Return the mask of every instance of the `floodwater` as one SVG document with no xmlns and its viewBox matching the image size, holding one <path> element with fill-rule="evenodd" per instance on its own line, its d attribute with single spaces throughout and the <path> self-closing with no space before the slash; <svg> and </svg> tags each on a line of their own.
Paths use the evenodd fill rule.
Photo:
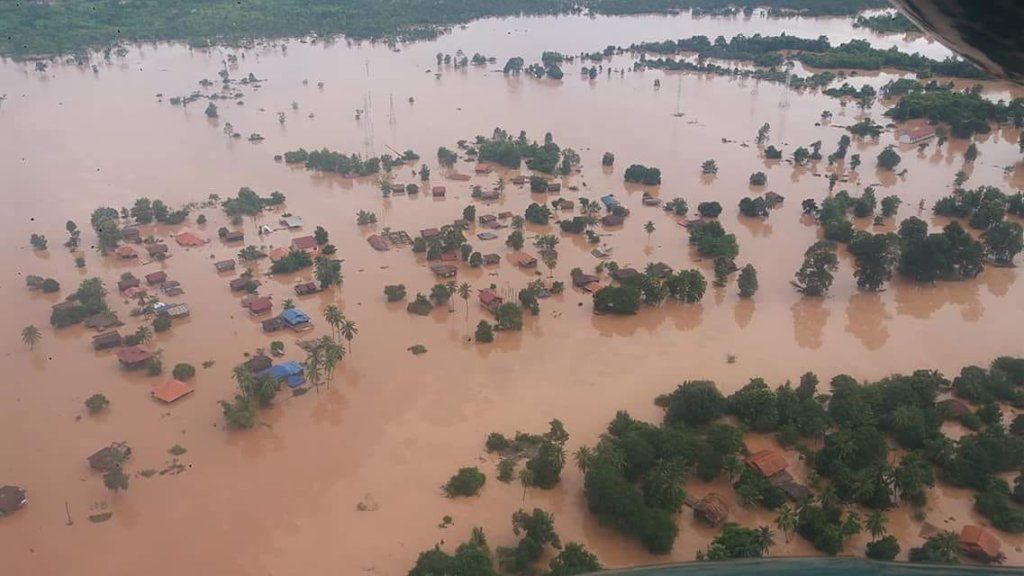
<svg viewBox="0 0 1024 576">
<path fill-rule="evenodd" d="M 781 87 L 712 77 L 644 72 L 581 80 L 568 64 L 563 82 L 504 77 L 491 66 L 435 74 L 434 53 L 463 51 L 536 60 L 543 49 L 571 52 L 693 34 L 780 33 L 878 38 L 843 21 L 679 18 L 529 18 L 479 21 L 438 40 L 391 51 L 386 46 L 299 43 L 248 50 L 230 73 L 265 78 L 260 89 L 244 88 L 244 105 L 221 104 L 220 119 L 205 118 L 203 101 L 182 109 L 166 102 L 216 75 L 230 50 L 192 51 L 180 46 L 143 47 L 97 71 L 56 64 L 44 75 L 11 61 L 0 65 L 0 157 L 3 261 L 0 410 L 0 482 L 27 487 L 30 506 L 0 523 L 0 553 L 9 574 L 209 573 L 226 574 L 404 574 L 425 548 L 464 540 L 473 526 L 484 526 L 492 546 L 513 544 L 510 515 L 523 505 L 552 511 L 562 540 L 585 542 L 608 567 L 690 559 L 715 535 L 683 511 L 676 548 L 666 557 L 649 556 L 637 543 L 599 525 L 585 510 L 580 475 L 570 461 L 556 490 L 542 491 L 501 484 L 482 446 L 487 432 L 543 431 L 551 418 L 561 418 L 572 436 L 567 450 L 594 443 L 618 408 L 652 421 L 660 416 L 651 400 L 687 379 L 711 378 L 727 393 L 758 375 L 777 385 L 810 369 L 825 379 L 843 372 L 867 379 L 924 367 L 948 374 L 1006 353 L 1020 355 L 1024 292 L 1018 269 L 988 269 L 975 281 L 926 287 L 896 281 L 882 294 L 859 293 L 846 254 L 829 297 L 805 300 L 788 284 L 818 229 L 800 217 L 800 199 L 827 195 L 827 183 L 814 169 L 761 160 L 749 143 L 762 122 L 772 124 L 772 143 L 787 150 L 821 139 L 826 155 L 860 112 L 819 94 L 793 94 L 783 109 Z M 545 301 L 520 333 L 500 334 L 490 346 L 467 342 L 473 326 L 486 315 L 473 300 L 419 318 L 383 301 L 383 285 L 404 282 L 412 296 L 435 283 L 424 261 L 406 249 L 374 253 L 364 237 L 385 227 L 415 231 L 458 219 L 474 184 L 489 186 L 499 174 L 458 182 L 443 179 L 434 151 L 498 127 L 539 139 L 547 132 L 582 155 L 582 173 L 564 179 L 563 198 L 615 194 L 632 212 L 625 225 L 601 237 L 621 266 L 663 261 L 676 268 L 699 266 L 711 280 L 710 262 L 698 262 L 674 218 L 641 204 L 642 187 L 623 186 L 622 170 L 633 162 L 661 167 L 664 182 L 653 195 L 723 203 L 722 223 L 740 241 L 739 263 L 757 266 L 761 289 L 751 301 L 739 301 L 734 287 L 710 289 L 700 305 L 669 304 L 626 318 L 592 316 L 589 296 L 574 289 Z M 264 336 L 211 264 L 238 251 L 215 238 L 226 218 L 216 209 L 203 209 L 212 243 L 187 250 L 170 241 L 172 257 L 162 264 L 124 264 L 87 248 L 95 239 L 84 231 L 86 269 L 77 271 L 63 243 L 67 218 L 88 229 L 89 213 L 98 205 L 127 206 L 142 195 L 173 205 L 233 194 L 240 186 L 287 194 L 287 210 L 327 229 L 344 262 L 345 284 L 337 291 L 296 300 L 314 319 L 332 301 L 358 324 L 359 332 L 331 387 L 296 398 L 283 393 L 257 430 L 226 432 L 217 401 L 234 395 L 231 367 L 275 338 L 285 340 L 287 358 L 302 360 L 293 335 Z M 67 295 L 83 277 L 101 276 L 109 288 L 126 269 L 139 275 L 161 268 L 183 284 L 193 317 L 154 339 L 166 364 L 216 362 L 198 371 L 195 393 L 171 406 L 156 405 L 147 392 L 154 379 L 124 373 L 110 352 L 93 353 L 83 327 L 55 331 L 46 324 L 53 297 L 25 291 L 24 274 L 56 277 Z M 381 198 L 374 180 L 354 181 L 275 163 L 272 155 L 300 147 L 376 153 L 412 148 L 421 154 L 449 195 Z M 919 214 L 917 205 L 948 194 L 967 142 L 901 150 L 906 177 L 875 172 L 872 158 L 894 138 L 890 132 L 877 141 L 853 144 L 866 163 L 845 187 L 856 193 L 869 183 L 905 199 L 899 217 Z M 1022 186 L 1016 130 L 999 129 L 981 138 L 969 185 Z M 112 495 L 84 461 L 94 450 L 120 439 L 133 446 L 131 489 Z M 788 199 L 766 222 L 740 217 L 735 206 L 757 169 L 769 174 L 768 186 Z M 936 487 L 926 515 L 930 524 L 955 528 L 975 518 L 969 493 Z M 438 489 L 459 466 L 479 465 L 490 477 L 479 498 L 448 500 Z M 536 277 L 504 262 L 495 269 L 460 269 L 458 280 L 512 291 Z M 562 235 L 555 277 L 567 281 L 571 268 L 597 265 L 583 239 Z M 522 209 L 539 198 L 510 185 L 502 201 L 477 205 L 477 214 Z M 134 473 L 164 466 L 175 443 L 186 447 L 184 474 L 145 479 Z M 909 549 L 922 524 L 897 508 L 889 525 Z M 941 56 L 944 49 L 921 39 L 889 36 L 881 43 Z M 297 278 L 263 279 L 278 311 Z M 1024 564 L 1023 538 L 999 533 L 1010 564 Z M 88 417 L 81 402 L 98 391 L 112 400 L 107 414 Z M 773 555 L 812 553 L 805 541 L 778 536 Z M 42 326 L 43 341 L 30 352 L 18 339 L 21 326 Z M 224 136 L 225 121 L 245 135 L 257 131 L 267 139 L 258 145 Z M 355 213 L 362 208 L 379 214 L 377 227 L 356 228 Z M 477 250 L 508 255 L 502 240 L 472 240 Z M 33 231 L 50 238 L 49 252 L 33 252 L 26 241 Z M 769 523 L 769 513 L 736 510 L 741 523 Z M 698 166 L 707 158 L 717 159 L 720 175 L 702 179 Z M 111 295 L 111 304 L 134 331 L 128 303 Z M 264 238 L 269 246 L 287 245 L 293 234 L 281 231 Z M 353 117 L 370 100 L 373 129 Z M 114 512 L 107 523 L 93 525 L 85 518 L 99 510 Z M 727 487 L 693 482 L 687 488 L 694 494 Z M 823 109 L 834 112 L 832 126 L 814 126 Z M 614 169 L 599 166 L 604 151 L 616 153 Z M 422 343 L 430 352 L 414 357 L 406 349 Z M 243 228 L 252 242 L 257 223 L 247 219 Z M 648 219 L 658 228 L 649 238 L 642 228 Z M 162 238 L 182 228 L 152 228 Z M 373 501 L 375 511 L 358 511 L 357 503 Z M 437 527 L 446 514 L 455 519 L 452 528 Z M 528 226 L 529 236 L 558 229 Z M 395 181 L 416 181 L 404 168 Z M 752 448 L 772 440 L 751 438 Z"/>
</svg>

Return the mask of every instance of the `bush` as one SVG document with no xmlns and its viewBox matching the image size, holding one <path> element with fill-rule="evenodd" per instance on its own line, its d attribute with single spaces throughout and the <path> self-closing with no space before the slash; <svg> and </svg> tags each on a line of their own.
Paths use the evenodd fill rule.
<svg viewBox="0 0 1024 576">
<path fill-rule="evenodd" d="M 406 288 L 402 283 L 397 285 L 386 285 L 384 288 L 384 293 L 388 302 L 394 302 L 402 300 L 406 297 Z"/>
<path fill-rule="evenodd" d="M 245 396 L 240 395 L 236 395 L 233 402 L 219 401 L 225 419 L 230 427 L 242 429 L 252 428 L 257 423 L 258 419 L 256 406 L 254 402 Z"/>
<path fill-rule="evenodd" d="M 172 322 L 171 317 L 162 315 L 154 319 L 153 323 L 153 327 L 154 331 L 158 333 L 167 331 L 171 328 Z"/>
<path fill-rule="evenodd" d="M 602 157 L 602 166 L 613 166 L 615 159 L 615 155 L 609 152 L 605 152 Z"/>
<path fill-rule="evenodd" d="M 152 376 L 159 376 L 162 372 L 162 362 L 158 359 L 155 358 L 146 363 L 146 369 L 147 375 Z"/>
<path fill-rule="evenodd" d="M 83 402 L 91 414 L 96 414 L 102 411 L 108 407 L 110 403 L 108 399 L 102 394 L 97 393 L 92 395 Z"/>
<path fill-rule="evenodd" d="M 498 307 L 495 313 L 496 323 L 496 329 L 501 330 L 521 330 L 523 325 L 522 314 L 522 309 L 517 305 L 511 302 L 507 302 Z"/>
<path fill-rule="evenodd" d="M 766 509 L 773 510 L 782 506 L 786 501 L 786 494 L 758 473 L 748 468 L 742 472 L 740 479 L 734 485 L 737 495 L 746 506 L 760 506 Z"/>
<path fill-rule="evenodd" d="M 885 561 L 893 561 L 899 555 L 901 548 L 894 536 L 889 535 L 881 539 L 868 543 L 866 547 L 866 554 L 868 558 Z"/>
<path fill-rule="evenodd" d="M 593 300 L 594 312 L 602 314 L 635 314 L 639 309 L 641 294 L 639 288 L 629 285 L 621 286 L 607 286 L 594 293 Z"/>
<path fill-rule="evenodd" d="M 727 403 L 725 397 L 718 391 L 714 382 L 708 381 L 688 381 L 681 385 L 669 395 L 669 403 L 665 415 L 665 424 L 671 424 L 681 423 L 691 426 L 699 426 L 707 424 L 717 419 L 724 413 Z"/>
<path fill-rule="evenodd" d="M 52 278 L 47 278 L 40 284 L 40 289 L 45 293 L 54 293 L 60 291 L 60 286 L 58 281 Z"/>
<path fill-rule="evenodd" d="M 661 184 L 661 174 L 660 169 L 637 164 L 633 164 L 627 168 L 624 174 L 624 178 L 626 182 L 640 183 L 646 185 L 657 185 Z"/>
<path fill-rule="evenodd" d="M 750 185 L 757 186 L 764 186 L 767 181 L 767 177 L 765 173 L 761 172 L 755 172 L 750 175 L 749 180 Z"/>
<path fill-rule="evenodd" d="M 463 467 L 444 485 L 443 489 L 448 497 L 467 496 L 472 496 L 478 493 L 486 481 L 486 477 L 477 467 Z"/>
<path fill-rule="evenodd" d="M 544 489 L 551 489 L 558 483 L 563 466 L 565 457 L 562 445 L 545 439 L 540 445 L 536 455 L 527 461 L 526 468 L 532 472 L 532 485 Z"/>
<path fill-rule="evenodd" d="M 722 207 L 717 201 L 713 201 L 709 202 L 703 202 L 699 204 L 697 210 L 701 217 L 717 218 L 722 211 Z"/>
<path fill-rule="evenodd" d="M 488 322 L 481 320 L 477 326 L 474 337 L 476 342 L 485 343 L 493 342 L 494 338 L 494 334 L 492 326 Z"/>
<path fill-rule="evenodd" d="M 195 375 L 196 371 L 195 367 L 187 363 L 177 363 L 172 370 L 172 375 L 175 379 L 184 381 L 193 378 Z"/>
</svg>

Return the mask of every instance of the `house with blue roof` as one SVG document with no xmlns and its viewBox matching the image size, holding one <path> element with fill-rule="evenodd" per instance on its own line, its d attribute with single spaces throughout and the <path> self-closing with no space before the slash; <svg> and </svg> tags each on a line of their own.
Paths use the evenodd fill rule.
<svg viewBox="0 0 1024 576">
<path fill-rule="evenodd" d="M 618 200 L 611 194 L 601 197 L 601 202 L 605 205 L 606 209 L 611 210 L 614 206 L 618 206 L 620 204 Z"/>
<path fill-rule="evenodd" d="M 297 308 L 291 308 L 283 311 L 280 315 L 280 317 L 288 327 L 296 331 L 300 331 L 312 328 L 312 324 L 310 322 L 310 317 L 304 312 Z"/>
<path fill-rule="evenodd" d="M 297 362 L 293 361 L 289 361 L 281 364 L 275 365 L 261 372 L 260 375 L 267 375 L 279 382 L 283 381 L 291 388 L 296 388 L 302 385 L 306 382 L 303 366 Z"/>
</svg>

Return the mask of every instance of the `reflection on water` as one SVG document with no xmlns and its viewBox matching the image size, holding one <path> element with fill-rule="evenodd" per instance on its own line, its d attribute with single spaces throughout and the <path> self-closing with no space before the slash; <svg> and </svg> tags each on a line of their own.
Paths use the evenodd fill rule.
<svg viewBox="0 0 1024 576">
<path fill-rule="evenodd" d="M 107 574 L 115 540 L 119 569 L 125 573 L 334 574 L 340 565 L 381 574 L 404 574 L 421 549 L 465 539 L 474 524 L 484 527 L 493 546 L 513 543 L 509 516 L 525 502 L 521 486 L 493 481 L 494 465 L 480 446 L 489 431 L 540 430 L 559 417 L 572 435 L 567 449 L 593 443 L 617 409 L 654 422 L 661 416 L 650 400 L 686 379 L 713 378 L 727 394 L 757 375 L 777 384 L 811 369 L 825 380 L 841 371 L 865 379 L 926 366 L 954 374 L 962 364 L 983 364 L 998 354 L 1018 354 L 1024 292 L 1015 269 L 989 269 L 976 281 L 917 286 L 896 279 L 883 294 L 858 293 L 845 250 L 829 297 L 805 299 L 788 285 L 819 228 L 801 213 L 801 200 L 827 196 L 826 161 L 795 169 L 786 161 L 764 161 L 751 143 L 761 123 L 772 124 L 772 143 L 785 151 L 820 140 L 824 155 L 862 114 L 816 92 L 792 95 L 790 108 L 779 108 L 783 87 L 705 76 L 646 71 L 583 80 L 571 72 L 560 82 L 504 77 L 490 66 L 434 75 L 437 51 L 538 59 L 542 49 L 570 53 L 695 34 L 828 34 L 835 42 L 862 36 L 942 58 L 946 50 L 928 41 L 854 31 L 847 20 L 694 19 L 684 16 L 520 18 L 479 22 L 432 42 L 400 47 L 294 42 L 250 49 L 228 71 L 267 79 L 237 104 L 220 101 L 220 118 L 211 122 L 198 104 L 176 108 L 166 101 L 217 75 L 231 49 L 193 50 L 178 46 L 144 47 L 93 72 L 57 63 L 45 75 L 13 62 L 0 63 L 0 84 L 9 95 L 0 113 L 0 168 L 5 186 L 0 258 L 9 275 L 0 285 L 3 326 L 42 326 L 43 341 L 29 352 L 13 328 L 0 333 L 0 353 L 7 377 L 0 389 L 0 431 L 24 441 L 0 443 L 2 481 L 28 486 L 31 506 L 0 523 L 5 565 L 15 574 Z M 478 321 L 494 319 L 472 299 L 417 317 L 383 298 L 385 284 L 405 284 L 410 300 L 436 283 L 422 256 L 403 249 L 375 253 L 365 238 L 386 228 L 416 232 L 458 219 L 474 185 L 489 187 L 510 170 L 454 182 L 436 165 L 436 150 L 497 127 L 539 139 L 547 132 L 582 155 L 583 173 L 563 178 L 562 196 L 576 201 L 614 193 L 632 213 L 622 228 L 598 230 L 612 261 L 638 268 L 657 260 L 713 278 L 713 262 L 698 259 L 676 217 L 642 204 L 642 193 L 687 199 L 692 215 L 703 200 L 721 202 L 723 226 L 739 240 L 738 265 L 754 264 L 761 287 L 751 300 L 737 298 L 734 273 L 725 288 L 710 287 L 701 304 L 665 303 L 628 317 L 593 316 L 590 295 L 574 288 L 541 302 L 541 313 L 487 345 L 469 342 Z M 231 367 L 270 342 L 211 265 L 240 249 L 217 241 L 215 231 L 229 223 L 219 210 L 201 208 L 212 243 L 188 251 L 172 244 L 170 260 L 152 265 L 100 257 L 90 246 L 95 235 L 84 230 L 86 268 L 78 270 L 62 244 L 68 218 L 85 228 L 96 205 L 129 206 L 141 194 L 176 206 L 243 187 L 287 194 L 287 210 L 327 229 L 344 262 L 345 281 L 339 290 L 298 298 L 291 285 L 312 272 L 260 280 L 277 309 L 289 297 L 314 318 L 317 336 L 330 332 L 318 320 L 327 304 L 339 305 L 361 330 L 330 387 L 295 397 L 284 393 L 255 430 L 225 431 L 218 401 L 234 395 Z M 84 327 L 54 331 L 45 324 L 50 307 L 86 277 L 99 275 L 111 287 L 122 272 L 145 273 L 159 269 L 181 282 L 193 317 L 155 340 L 167 367 L 184 361 L 197 365 L 196 393 L 171 406 L 155 405 L 147 391 L 158 379 L 121 372 L 111 352 L 92 352 Z M 715 534 L 683 511 L 677 549 L 657 559 L 599 523 L 585 510 L 579 471 L 568 465 L 558 489 L 527 491 L 525 504 L 553 511 L 562 539 L 583 541 L 609 566 L 691 559 Z M 960 140 L 902 153 L 906 177 L 875 171 L 874 158 L 894 137 L 888 132 L 875 141 L 854 140 L 850 153 L 862 154 L 861 171 L 836 187 L 858 196 L 865 185 L 880 182 L 904 200 L 901 219 L 948 192 L 967 145 Z M 382 199 L 375 178 L 348 179 L 273 162 L 273 155 L 301 147 L 370 154 L 413 148 L 434 173 L 427 183 L 403 167 L 394 182 L 448 186 L 446 199 L 405 195 Z M 1015 129 L 1004 128 L 981 141 L 969 185 L 1024 185 Z M 458 280 L 513 296 L 538 274 L 509 266 L 504 229 L 496 240 L 481 241 L 471 232 L 474 249 L 501 255 L 500 266 L 459 269 Z M 84 465 L 85 456 L 117 438 L 133 446 L 131 490 L 112 496 Z M 598 262 L 585 238 L 530 224 L 527 237 L 556 232 L 561 240 L 555 278 L 566 282 L 573 267 L 592 272 Z M 437 489 L 459 466 L 478 465 L 491 477 L 479 499 L 448 501 Z M 968 496 L 943 487 L 934 489 L 928 517 L 976 520 Z M 766 220 L 737 216 L 738 199 L 767 189 L 787 197 Z M 554 199 L 509 185 L 503 199 L 476 204 L 478 216 Z M 174 443 L 187 447 L 185 474 L 144 479 L 134 473 L 164 464 Z M 658 188 L 624 185 L 621 172 L 633 162 L 658 166 L 664 181 Z M 259 238 L 256 224 L 276 222 L 275 214 L 243 221 L 246 238 L 267 248 L 288 245 L 294 234 L 280 231 Z M 57 278 L 60 295 L 29 294 L 22 286 L 27 273 Z M 86 415 L 81 402 L 95 391 L 110 397 L 111 409 L 99 419 Z M 918 524 L 903 508 L 891 513 L 890 529 L 902 535 Z M 82 516 L 103 503 L 115 512 L 110 523 L 93 527 Z M 111 296 L 110 303 L 132 332 L 142 321 L 128 317 L 132 303 Z M 1012 564 L 1024 563 L 1020 537 L 1002 536 Z M 737 509 L 739 522 L 770 524 L 772 513 Z M 37 253 L 24 246 L 31 232 L 47 234 L 51 249 Z M 224 136 L 227 121 L 238 131 L 267 137 L 258 145 Z M 284 333 L 285 358 L 302 360 L 297 334 Z M 775 554 L 810 554 L 808 543 L 796 537 Z M 186 226 L 147 226 L 143 234 L 165 238 Z M 770 177 L 764 190 L 751 190 L 747 177 L 758 170 Z M 652 89 L 653 79 L 680 83 L 682 95 Z M 377 226 L 356 227 L 359 209 L 377 213 Z M 687 485 L 694 494 L 727 489 L 721 482 Z M 879 86 L 896 76 L 882 71 L 861 79 Z M 699 165 L 715 158 L 720 174 L 705 178 Z M 355 508 L 369 493 L 380 508 L 371 513 Z M 370 95 L 374 106 L 358 124 L 353 117 Z M 189 553 L 152 545 L 171 538 Z M 604 151 L 616 153 L 615 167 L 600 166 Z M 443 515 L 453 515 L 455 527 L 436 528 Z M 65 500 L 77 522 L 64 527 Z M 833 123 L 819 126 L 822 110 L 833 112 Z M 473 175 L 473 164 L 460 161 L 455 170 Z M 994 83 L 994 95 L 1020 91 Z M 407 350 L 416 343 L 429 349 L 418 357 Z M 642 225 L 650 219 L 658 228 L 649 238 Z M 629 67 L 629 58 L 615 58 L 612 68 Z"/>
</svg>

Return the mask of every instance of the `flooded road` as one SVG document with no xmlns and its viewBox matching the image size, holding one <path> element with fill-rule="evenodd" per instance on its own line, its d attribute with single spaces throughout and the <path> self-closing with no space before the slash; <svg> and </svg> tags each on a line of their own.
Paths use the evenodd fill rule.
<svg viewBox="0 0 1024 576">
<path fill-rule="evenodd" d="M 553 513 L 562 541 L 582 541 L 608 566 L 689 560 L 715 536 L 683 511 L 680 536 L 670 556 L 654 557 L 586 513 L 580 473 L 568 463 L 559 486 L 548 492 L 499 483 L 482 443 L 488 431 L 542 431 L 553 417 L 561 419 L 571 435 L 567 450 L 594 443 L 618 408 L 650 421 L 661 417 L 652 399 L 688 379 L 709 378 L 728 394 L 758 375 L 776 386 L 809 370 L 826 379 L 843 372 L 865 379 L 925 367 L 953 376 L 963 364 L 986 364 L 998 354 L 1023 355 L 1024 288 L 1019 269 L 988 268 L 976 281 L 926 287 L 895 281 L 881 294 L 859 293 L 845 251 L 831 294 L 825 299 L 804 299 L 788 284 L 819 229 L 801 217 L 800 200 L 826 196 L 827 180 L 814 169 L 761 160 L 751 143 L 760 124 L 770 122 L 772 143 L 786 151 L 821 139 L 825 156 L 860 112 L 819 94 L 793 94 L 783 109 L 781 87 L 707 76 L 640 72 L 582 81 L 571 64 L 561 82 L 502 77 L 500 67 L 511 55 L 538 61 L 541 50 L 594 51 L 604 46 L 701 34 L 827 34 L 833 42 L 871 34 L 840 20 L 692 19 L 683 16 L 614 19 L 566 17 L 484 20 L 432 42 L 402 47 L 307 44 L 202 52 L 178 46 L 143 47 L 97 70 L 56 64 L 45 75 L 9 61 L 0 66 L 0 173 L 2 177 L 0 356 L 6 375 L 0 387 L 0 482 L 28 488 L 30 506 L 0 523 L 0 554 L 14 575 L 119 573 L 316 574 L 405 574 L 421 550 L 465 539 L 473 526 L 484 526 L 492 546 L 513 544 L 510 516 L 520 506 L 538 506 Z M 462 182 L 444 179 L 435 151 L 499 127 L 540 140 L 546 131 L 582 156 L 582 173 L 563 179 L 563 198 L 615 196 L 633 212 L 622 228 L 603 230 L 602 239 L 622 266 L 662 261 L 676 268 L 700 267 L 711 281 L 711 262 L 699 262 L 674 218 L 641 203 L 643 187 L 624 186 L 621 173 L 632 162 L 660 167 L 664 184 L 647 190 L 663 199 L 722 202 L 722 226 L 738 236 L 740 266 L 752 262 L 759 272 L 760 292 L 741 302 L 734 286 L 709 290 L 700 305 L 666 304 L 624 319 L 592 315 L 590 295 L 574 289 L 545 301 L 520 333 L 500 333 L 490 346 L 468 342 L 477 321 L 490 318 L 473 299 L 419 318 L 383 300 L 383 285 L 403 282 L 412 297 L 436 282 L 422 258 L 406 249 L 375 253 L 364 238 L 387 227 L 411 233 L 458 219 L 474 185 L 493 185 L 500 172 Z M 89 214 L 97 205 L 130 206 L 141 195 L 175 205 L 232 195 L 242 186 L 287 194 L 287 211 L 306 219 L 305 235 L 323 224 L 344 261 L 341 289 L 300 299 L 290 289 L 297 277 L 265 278 L 261 293 L 296 301 L 328 335 L 321 310 L 335 302 L 360 329 L 330 388 L 295 398 L 284 392 L 256 430 L 227 433 L 217 401 L 234 395 L 231 367 L 274 339 L 284 340 L 287 359 L 303 360 L 294 334 L 264 335 L 211 265 L 238 252 L 215 238 L 227 219 L 219 209 L 204 209 L 208 224 L 151 228 L 159 236 L 195 228 L 214 241 L 189 250 L 171 242 L 171 258 L 162 263 L 124 263 L 90 250 Z M 110 289 L 127 269 L 139 275 L 163 268 L 182 285 L 193 316 L 154 338 L 167 371 L 178 361 L 197 365 L 196 393 L 167 407 L 148 396 L 155 379 L 120 371 L 114 354 L 91 351 L 90 332 L 79 326 L 55 332 L 46 322 L 56 297 L 26 291 L 25 274 L 59 279 L 64 297 L 84 278 L 100 275 Z M 413 148 L 448 191 L 445 199 L 403 196 L 382 199 L 374 179 L 350 180 L 273 162 L 273 155 L 301 147 L 374 154 Z M 949 192 L 968 143 L 901 149 L 906 177 L 874 171 L 874 156 L 895 137 L 888 132 L 877 142 L 854 142 L 865 163 L 845 187 L 856 196 L 866 184 L 904 199 L 900 220 Z M 992 184 L 1007 191 L 1024 185 L 1015 129 L 1001 129 L 980 137 L 969 186 Z M 215 80 L 228 53 L 240 56 L 230 75 L 264 78 L 261 89 L 244 88 L 244 106 L 221 102 L 218 120 L 205 117 L 203 100 L 180 109 L 167 98 L 197 90 L 200 78 Z M 516 291 L 538 276 L 510 266 L 502 230 L 497 241 L 470 240 L 476 249 L 504 257 L 497 268 L 460 268 L 458 281 Z M 84 461 L 96 449 L 122 439 L 134 448 L 128 492 L 112 495 Z M 751 192 L 747 176 L 760 169 L 786 201 L 766 222 L 741 217 L 735 204 Z M 935 488 L 927 520 L 939 527 L 975 520 L 967 492 Z M 489 477 L 479 498 L 448 500 L 439 488 L 460 466 L 478 465 Z M 584 239 L 562 234 L 555 277 L 567 282 L 574 266 L 590 271 L 597 263 Z M 495 56 L 498 64 L 436 73 L 434 54 L 458 50 Z M 551 200 L 510 185 L 501 201 L 477 205 L 477 214 L 521 211 L 532 201 Z M 87 266 L 79 271 L 63 244 L 68 218 L 82 226 Z M 163 468 L 175 443 L 187 448 L 180 476 L 137 477 L 142 469 Z M 921 39 L 888 36 L 879 42 L 941 58 L 946 49 Z M 909 550 L 921 524 L 897 508 L 889 525 Z M 1023 537 L 999 533 L 1009 564 L 1024 565 Z M 778 537 L 774 555 L 812 553 L 805 540 Z M 111 399 L 107 414 L 88 416 L 81 402 L 96 391 Z M 29 323 L 40 327 L 44 339 L 30 352 L 17 334 Z M 132 332 L 141 321 L 127 317 L 132 305 L 113 294 L 107 298 Z M 49 251 L 33 253 L 26 240 L 33 231 L 49 237 Z M 259 145 L 224 136 L 226 121 L 239 133 L 264 135 Z M 773 514 L 739 510 L 740 523 L 770 523 Z M 294 235 L 280 230 L 263 239 L 267 247 L 286 246 Z M 377 226 L 356 227 L 359 209 L 378 214 Z M 702 179 L 700 163 L 715 158 L 720 175 Z M 85 518 L 101 509 L 114 512 L 111 521 L 94 525 Z M 372 129 L 353 114 L 371 101 Z M 606 150 L 617 155 L 613 169 L 599 166 Z M 814 126 L 825 109 L 834 114 L 831 126 Z M 245 220 L 246 238 L 254 243 L 257 221 Z M 527 238 L 558 228 L 527 225 Z M 691 480 L 687 489 L 697 495 L 713 488 Z M 403 167 L 395 182 L 419 182 Z M 370 499 L 379 508 L 360 512 L 356 504 Z M 425 345 L 429 353 L 413 357 L 407 347 Z M 454 517 L 454 527 L 437 528 L 445 514 Z M 936 229 L 946 222 L 923 213 Z"/>
</svg>

